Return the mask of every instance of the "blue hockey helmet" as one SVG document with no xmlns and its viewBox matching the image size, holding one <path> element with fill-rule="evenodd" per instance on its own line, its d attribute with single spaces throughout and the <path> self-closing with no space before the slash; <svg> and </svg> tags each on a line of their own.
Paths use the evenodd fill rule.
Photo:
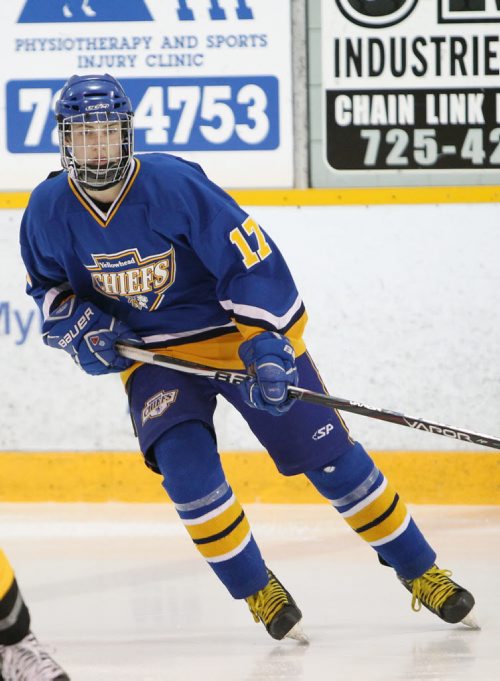
<svg viewBox="0 0 500 681">
<path fill-rule="evenodd" d="M 101 75 L 74 75 L 65 84 L 55 105 L 55 112 L 58 125 L 61 162 L 72 178 L 93 189 L 105 189 L 119 182 L 126 174 L 131 162 L 133 151 L 133 112 L 131 102 L 120 83 L 111 74 Z M 93 141 L 82 142 L 82 128 L 89 140 L 94 135 Z M 119 129 L 119 145 L 111 134 Z M 98 142 L 94 137 L 98 133 Z M 78 138 L 76 132 L 81 133 Z"/>
<path fill-rule="evenodd" d="M 88 115 L 90 120 L 92 116 L 102 111 L 133 114 L 131 102 L 119 82 L 109 74 L 103 75 L 86 75 L 82 76 L 76 75 L 72 76 L 63 87 L 55 107 L 55 111 L 58 121 L 62 118 L 71 117 L 77 115 Z"/>
</svg>

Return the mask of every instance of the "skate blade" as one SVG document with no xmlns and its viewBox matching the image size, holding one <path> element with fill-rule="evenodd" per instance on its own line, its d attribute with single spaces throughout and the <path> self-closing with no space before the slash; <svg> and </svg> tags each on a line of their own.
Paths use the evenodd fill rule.
<svg viewBox="0 0 500 681">
<path fill-rule="evenodd" d="M 474 607 L 468 614 L 461 622 L 464 625 L 471 628 L 476 630 L 480 630 L 481 628 L 475 616 Z"/>
<path fill-rule="evenodd" d="M 305 645 L 309 645 L 309 640 L 302 628 L 299 622 L 295 624 L 285 636 L 285 638 L 290 638 L 299 642 Z"/>
</svg>

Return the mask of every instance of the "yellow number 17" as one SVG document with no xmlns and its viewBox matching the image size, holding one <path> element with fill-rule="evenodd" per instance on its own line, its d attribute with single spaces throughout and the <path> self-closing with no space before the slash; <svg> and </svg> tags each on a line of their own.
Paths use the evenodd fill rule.
<svg viewBox="0 0 500 681">
<path fill-rule="evenodd" d="M 249 217 L 245 221 L 240 227 L 235 228 L 229 233 L 230 242 L 237 246 L 242 256 L 243 263 L 247 269 L 263 260 L 271 254 L 272 250 L 268 244 L 260 227 L 253 219 Z M 247 239 L 243 233 L 241 228 L 242 227 L 247 236 L 255 235 L 257 240 L 257 251 L 252 250 Z"/>
</svg>

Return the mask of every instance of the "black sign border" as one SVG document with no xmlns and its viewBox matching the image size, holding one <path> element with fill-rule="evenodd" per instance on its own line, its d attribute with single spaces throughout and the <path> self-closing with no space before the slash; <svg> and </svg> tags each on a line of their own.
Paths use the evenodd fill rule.
<svg viewBox="0 0 500 681">
<path fill-rule="evenodd" d="M 477 24 L 486 23 L 500 23 L 500 12 L 498 19 L 491 18 L 487 19 L 473 19 L 469 18 L 455 19 L 451 20 L 449 19 L 445 19 L 443 15 L 443 4 L 447 0 L 438 0 L 438 23 L 446 25 L 454 24 L 471 23 Z"/>
</svg>

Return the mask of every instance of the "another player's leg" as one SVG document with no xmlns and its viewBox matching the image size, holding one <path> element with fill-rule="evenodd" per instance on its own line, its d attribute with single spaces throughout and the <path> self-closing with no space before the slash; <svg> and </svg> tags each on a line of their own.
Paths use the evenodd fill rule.
<svg viewBox="0 0 500 681">
<path fill-rule="evenodd" d="M 249 523 L 224 474 L 212 431 L 200 421 L 188 421 L 176 425 L 165 433 L 153 446 L 156 463 L 164 478 L 163 484 L 195 546 L 233 597 L 246 600 L 256 621 L 262 621 L 270 635 L 276 639 L 302 637 L 298 624 L 301 618 L 301 613 L 291 596 L 265 564 L 251 531 Z"/>
<path fill-rule="evenodd" d="M 0 681 L 65 681 L 69 681 L 69 677 L 41 645 L 30 630 L 30 615 L 19 589 L 11 566 L 4 553 L 0 549 Z"/>
</svg>

